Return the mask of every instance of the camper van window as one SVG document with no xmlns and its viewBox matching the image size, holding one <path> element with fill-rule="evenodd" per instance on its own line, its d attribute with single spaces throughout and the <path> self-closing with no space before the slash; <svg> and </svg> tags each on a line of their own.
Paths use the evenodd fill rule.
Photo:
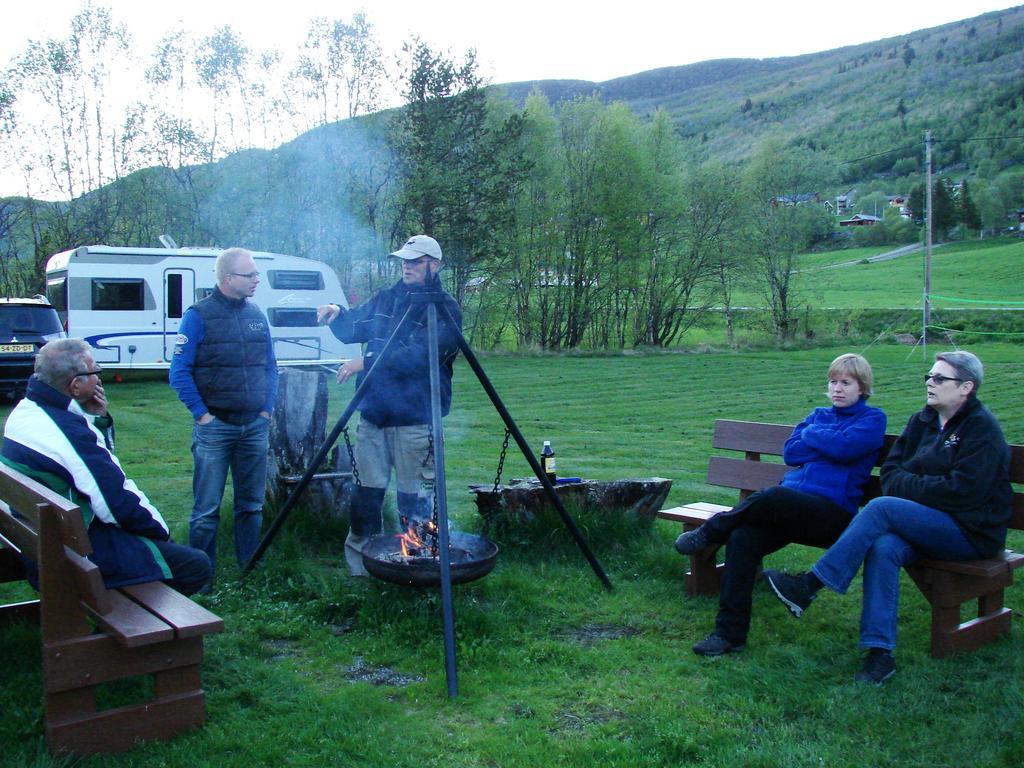
<svg viewBox="0 0 1024 768">
<path fill-rule="evenodd" d="M 322 290 L 325 286 L 320 272 L 314 271 L 286 270 L 268 270 L 268 277 L 272 288 L 280 290 Z"/>
<path fill-rule="evenodd" d="M 170 273 L 166 275 L 166 314 L 168 318 L 181 318 L 183 314 L 182 275 L 177 273 Z"/>
<path fill-rule="evenodd" d="M 316 309 L 311 308 L 269 308 L 268 313 L 271 326 L 278 327 L 317 327 Z"/>
<path fill-rule="evenodd" d="M 123 278 L 92 278 L 92 310 L 110 310 L 121 311 L 144 310 L 144 283 L 143 279 Z"/>
<path fill-rule="evenodd" d="M 53 308 L 58 312 L 67 312 L 67 278 L 64 276 L 59 278 L 51 280 L 47 282 L 46 293 L 47 298 Z"/>
</svg>

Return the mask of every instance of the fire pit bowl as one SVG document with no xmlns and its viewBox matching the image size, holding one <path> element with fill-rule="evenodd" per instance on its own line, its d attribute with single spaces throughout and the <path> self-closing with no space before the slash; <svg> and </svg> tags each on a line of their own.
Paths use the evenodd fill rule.
<svg viewBox="0 0 1024 768">
<path fill-rule="evenodd" d="M 362 551 L 362 561 L 367 571 L 377 579 L 397 584 L 416 586 L 435 586 L 440 584 L 440 560 L 425 555 L 405 557 L 401 554 L 401 534 L 385 534 L 372 537 Z M 492 542 L 480 536 L 452 531 L 449 535 L 450 570 L 452 584 L 469 582 L 484 577 L 493 569 L 499 548 Z"/>
</svg>

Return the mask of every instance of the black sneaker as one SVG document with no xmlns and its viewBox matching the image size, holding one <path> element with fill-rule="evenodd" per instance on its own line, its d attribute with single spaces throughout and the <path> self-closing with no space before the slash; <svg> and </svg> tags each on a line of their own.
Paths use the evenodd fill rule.
<svg viewBox="0 0 1024 768">
<path fill-rule="evenodd" d="M 896 670 L 894 658 L 891 652 L 887 650 L 873 648 L 868 652 L 861 670 L 854 676 L 857 682 L 879 685 L 894 675 Z"/>
<path fill-rule="evenodd" d="M 713 632 L 692 646 L 693 652 L 699 655 L 709 657 L 721 656 L 728 653 L 737 652 L 744 650 L 746 644 L 734 644 L 728 640 Z"/>
<path fill-rule="evenodd" d="M 763 577 L 779 600 L 784 604 L 795 617 L 799 618 L 808 607 L 815 596 L 815 592 L 809 588 L 803 574 L 792 575 L 773 569 L 766 569 L 763 573 Z"/>
<path fill-rule="evenodd" d="M 694 530 L 685 532 L 679 535 L 675 542 L 675 548 L 678 553 L 682 555 L 692 555 L 702 550 L 711 544 L 704 526 L 701 526 Z"/>
</svg>

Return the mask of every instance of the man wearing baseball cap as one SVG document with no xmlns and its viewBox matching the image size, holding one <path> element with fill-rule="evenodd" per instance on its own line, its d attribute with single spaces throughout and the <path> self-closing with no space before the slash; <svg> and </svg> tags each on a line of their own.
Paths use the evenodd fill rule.
<svg viewBox="0 0 1024 768">
<path fill-rule="evenodd" d="M 359 479 L 352 503 L 344 554 L 351 574 L 366 576 L 360 553 L 370 537 L 382 531 L 382 505 L 393 467 L 396 479 L 398 512 L 403 526 L 431 517 L 435 460 L 430 440 L 431 404 L 427 321 L 424 303 L 414 308 L 413 323 L 403 337 L 395 339 L 360 404 L 361 419 L 357 429 L 356 464 Z M 347 311 L 334 303 L 318 307 L 318 322 L 327 325 L 340 341 L 364 344 L 363 354 L 346 362 L 337 372 L 337 381 L 342 384 L 355 374 L 357 388 L 366 374 L 377 363 L 380 352 L 410 307 L 412 294 L 436 290 L 444 307 L 461 330 L 461 311 L 454 298 L 442 289 L 438 275 L 442 261 L 442 250 L 434 238 L 421 234 L 410 237 L 403 246 L 389 255 L 400 260 L 402 278 L 394 285 L 379 292 L 368 301 Z M 458 351 L 457 336 L 445 321 L 438 324 L 440 398 L 443 416 L 450 412 L 453 364 Z"/>
</svg>

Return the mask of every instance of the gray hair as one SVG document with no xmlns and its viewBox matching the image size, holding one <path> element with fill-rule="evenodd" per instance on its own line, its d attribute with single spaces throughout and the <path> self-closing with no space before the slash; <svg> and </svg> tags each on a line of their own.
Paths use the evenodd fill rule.
<svg viewBox="0 0 1024 768">
<path fill-rule="evenodd" d="M 35 360 L 35 373 L 42 381 L 60 392 L 66 392 L 72 378 L 87 368 L 85 357 L 91 354 L 92 347 L 86 342 L 80 339 L 67 338 L 50 341 L 40 349 Z"/>
<path fill-rule="evenodd" d="M 218 256 L 215 263 L 215 271 L 217 282 L 220 283 L 234 270 L 237 263 L 240 259 L 246 256 L 251 256 L 251 252 L 244 248 L 238 247 L 234 247 L 223 250 Z"/>
<path fill-rule="evenodd" d="M 959 377 L 966 381 L 970 381 L 975 384 L 970 394 L 975 397 L 983 381 L 983 366 L 978 356 L 966 351 L 960 350 L 949 352 L 940 352 L 935 355 L 935 361 L 943 361 L 955 369 Z"/>
</svg>

